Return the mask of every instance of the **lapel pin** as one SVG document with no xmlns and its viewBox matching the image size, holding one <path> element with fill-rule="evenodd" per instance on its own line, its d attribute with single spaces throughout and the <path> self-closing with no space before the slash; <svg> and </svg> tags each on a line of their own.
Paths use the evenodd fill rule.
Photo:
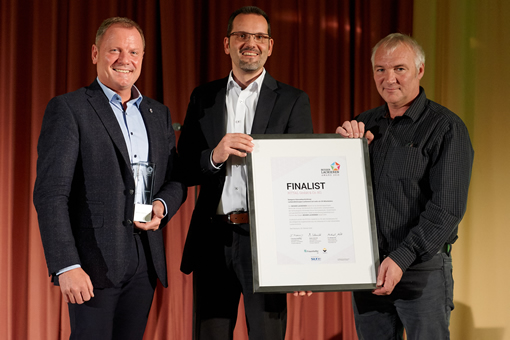
<svg viewBox="0 0 510 340">
<path fill-rule="evenodd" d="M 152 108 L 149 108 L 149 112 L 152 113 L 153 113 L 153 112 Z"/>
</svg>

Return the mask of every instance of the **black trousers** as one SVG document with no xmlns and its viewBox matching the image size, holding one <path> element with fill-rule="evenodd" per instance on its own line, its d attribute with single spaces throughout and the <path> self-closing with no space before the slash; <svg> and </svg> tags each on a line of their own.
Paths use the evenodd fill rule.
<svg viewBox="0 0 510 340">
<path fill-rule="evenodd" d="M 286 294 L 253 293 L 252 267 L 251 248 L 248 224 L 233 225 L 221 223 L 213 223 L 207 232 L 209 241 L 204 253 L 203 260 L 194 273 L 196 317 L 195 339 L 206 340 L 220 340 L 233 339 L 233 332 L 235 327 L 241 293 L 244 298 L 246 321 L 250 340 L 283 340 L 285 336 L 287 315 L 286 302 Z"/>
<path fill-rule="evenodd" d="M 431 260 L 410 266 L 403 275 L 401 280 L 389 296 L 377 296 L 368 291 L 358 291 L 353 293 L 353 303 L 355 319 L 358 336 L 360 340 L 398 340 L 403 339 L 403 333 L 405 328 L 408 340 L 429 340 L 450 339 L 449 328 L 450 314 L 454 307 L 453 300 L 453 290 L 452 261 L 450 255 L 446 253 L 438 253 Z"/>
<path fill-rule="evenodd" d="M 94 288 L 94 297 L 82 305 L 68 303 L 71 327 L 71 334 L 70 339 L 103 340 L 119 339 L 126 340 L 142 340 L 157 281 L 157 277 L 153 267 L 146 233 L 133 234 L 133 245 L 130 257 L 130 264 L 124 278 L 118 286 L 112 288 L 98 289 Z"/>
</svg>

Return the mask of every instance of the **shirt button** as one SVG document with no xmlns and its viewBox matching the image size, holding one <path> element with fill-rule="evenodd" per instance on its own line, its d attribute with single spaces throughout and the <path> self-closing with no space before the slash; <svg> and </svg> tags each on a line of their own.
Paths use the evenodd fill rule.
<svg viewBox="0 0 510 340">
<path fill-rule="evenodd" d="M 134 155 L 134 158 L 137 158 L 137 155 Z"/>
<path fill-rule="evenodd" d="M 129 133 L 132 135 L 133 135 L 133 132 Z"/>
<path fill-rule="evenodd" d="M 235 187 L 236 192 L 238 189 L 238 187 Z"/>
</svg>

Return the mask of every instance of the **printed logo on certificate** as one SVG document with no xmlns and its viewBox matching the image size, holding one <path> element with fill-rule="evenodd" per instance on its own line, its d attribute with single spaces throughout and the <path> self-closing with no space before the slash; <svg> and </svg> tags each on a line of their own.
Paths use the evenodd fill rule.
<svg viewBox="0 0 510 340">
<path fill-rule="evenodd" d="M 274 202 L 275 236 L 277 244 L 277 265 L 323 264 L 354 263 L 355 257 L 347 165 L 345 157 L 276 157 L 271 159 L 271 173 Z"/>
</svg>

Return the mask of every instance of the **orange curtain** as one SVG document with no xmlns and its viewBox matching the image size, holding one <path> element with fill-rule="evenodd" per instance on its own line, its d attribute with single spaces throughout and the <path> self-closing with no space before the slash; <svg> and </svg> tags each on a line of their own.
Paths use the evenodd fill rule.
<svg viewBox="0 0 510 340">
<path fill-rule="evenodd" d="M 5 226 L 0 235 L 0 338 L 9 340 L 28 339 L 67 339 L 70 331 L 66 305 L 62 301 L 59 288 L 52 286 L 48 277 L 32 196 L 36 170 L 36 147 L 45 106 L 52 97 L 74 90 L 91 83 L 96 74 L 90 55 L 96 29 L 104 19 L 113 16 L 127 16 L 138 22 L 144 30 L 147 42 L 142 74 L 137 84 L 143 94 L 163 102 L 170 108 L 174 122 L 183 122 L 190 93 L 198 84 L 226 76 L 230 70 L 230 58 L 223 53 L 222 43 L 230 13 L 243 5 L 257 5 L 270 15 L 275 46 L 266 68 L 276 79 L 305 90 L 310 96 L 315 133 L 332 133 L 340 123 L 365 110 L 381 103 L 372 81 L 370 59 L 370 49 L 379 39 L 391 32 L 412 33 L 412 1 L 402 0 L 254 0 L 250 2 L 243 0 L 215 1 L 137 0 L 0 0 L 0 158 L 0 215 Z M 192 339 L 192 277 L 179 272 L 180 258 L 194 202 L 194 189 L 190 187 L 188 200 L 166 228 L 166 244 L 170 284 L 168 290 L 158 286 L 144 339 Z M 289 296 L 288 339 L 355 339 L 350 293 L 317 293 L 308 299 Z M 247 339 L 241 312 L 235 339 Z"/>
</svg>

